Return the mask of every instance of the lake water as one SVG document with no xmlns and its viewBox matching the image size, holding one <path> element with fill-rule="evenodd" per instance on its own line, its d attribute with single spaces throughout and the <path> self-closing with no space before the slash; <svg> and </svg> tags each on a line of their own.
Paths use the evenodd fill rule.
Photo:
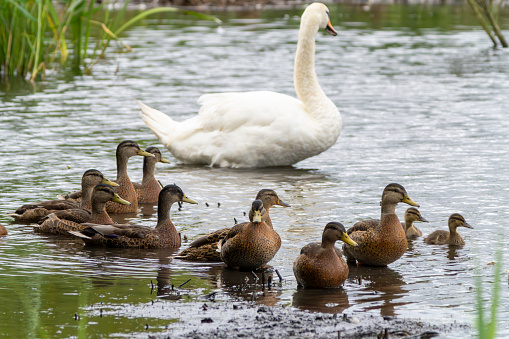
<svg viewBox="0 0 509 339">
<path fill-rule="evenodd" d="M 166 332 L 182 317 L 178 312 L 161 312 L 161 308 L 177 310 L 187 303 L 203 303 L 204 297 L 215 291 L 216 301 L 248 301 L 270 306 L 287 306 L 310 311 L 381 315 L 435 322 L 473 324 L 475 317 L 475 276 L 482 275 L 485 305 L 491 305 L 496 250 L 501 247 L 506 260 L 509 254 L 506 244 L 509 194 L 509 58 L 507 50 L 493 49 L 490 41 L 472 18 L 468 7 L 379 6 L 370 8 L 330 6 L 332 22 L 340 34 L 336 37 L 318 33 L 316 67 L 322 88 L 341 110 L 344 127 L 337 144 L 327 151 L 288 168 L 238 170 L 180 165 L 161 145 L 139 117 L 135 98 L 182 121 L 197 113 L 196 99 L 205 92 L 271 90 L 293 95 L 293 61 L 300 9 L 217 14 L 225 23 L 221 26 L 183 16 L 153 18 L 127 32 L 124 41 L 134 48 L 132 53 L 117 54 L 113 46 L 89 77 L 49 71 L 46 80 L 33 85 L 16 81 L 0 85 L 1 194 L 0 219 L 10 234 L 0 239 L 0 333 L 14 337 L 127 336 Z M 88 168 L 98 168 L 109 178 L 115 178 L 115 147 L 123 139 L 133 139 L 143 147 L 157 145 L 172 164 L 157 164 L 156 177 L 164 184 L 175 183 L 200 204 L 174 208 L 171 216 L 177 228 L 189 239 L 243 220 L 259 188 L 272 188 L 293 207 L 271 209 L 273 225 L 282 238 L 282 247 L 270 264 L 285 280 L 265 294 L 253 295 L 252 274 L 225 271 L 221 264 L 191 263 L 171 258 L 172 251 L 113 250 L 86 248 L 76 239 L 35 234 L 30 226 L 14 223 L 4 215 L 24 203 L 49 199 L 80 187 L 81 174 Z M 411 243 L 404 257 L 385 268 L 352 267 L 343 291 L 297 291 L 291 265 L 303 245 L 319 239 L 327 221 L 340 221 L 348 228 L 359 220 L 378 217 L 382 189 L 390 182 L 401 183 L 429 222 L 416 225 L 427 235 L 437 229 L 446 229 L 450 213 L 460 212 L 475 229 L 459 229 L 467 244 L 462 248 L 424 245 L 422 238 Z M 508 277 L 502 266 L 499 319 L 509 319 Z M 155 225 L 155 207 L 144 205 L 139 213 L 126 219 L 144 225 Z M 128 162 L 131 180 L 141 180 L 142 158 L 137 156 Z M 509 322 L 500 322 L 499 337 L 509 337 Z M 447 336 L 463 338 L 476 332 L 468 328 Z M 505 35 L 509 38 L 509 15 L 501 20 Z M 187 314 L 185 319 L 200 321 L 202 314 Z M 407 206 L 400 205 L 397 210 L 401 219 Z M 168 286 L 186 283 L 177 292 Z M 221 313 L 206 316 L 221 319 Z"/>
</svg>

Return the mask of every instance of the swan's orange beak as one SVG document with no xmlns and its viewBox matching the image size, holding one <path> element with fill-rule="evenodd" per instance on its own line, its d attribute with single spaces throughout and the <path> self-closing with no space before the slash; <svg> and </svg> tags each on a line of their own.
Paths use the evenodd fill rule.
<svg viewBox="0 0 509 339">
<path fill-rule="evenodd" d="M 329 21 L 326 27 L 325 26 L 325 31 L 331 35 L 336 36 L 337 34 L 336 30 L 333 27 L 330 21 L 329 19 Z"/>
</svg>

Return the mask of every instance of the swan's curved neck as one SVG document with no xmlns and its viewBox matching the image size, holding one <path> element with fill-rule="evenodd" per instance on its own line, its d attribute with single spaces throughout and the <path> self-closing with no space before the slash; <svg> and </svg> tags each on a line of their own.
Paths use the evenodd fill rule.
<svg viewBox="0 0 509 339">
<path fill-rule="evenodd" d="M 323 109 L 316 109 L 325 105 L 336 111 L 338 110 L 325 94 L 319 84 L 315 69 L 315 38 L 318 31 L 318 25 L 303 20 L 300 27 L 294 66 L 294 83 L 296 92 L 298 97 L 303 103 L 310 114 L 316 116 L 323 112 Z"/>
</svg>

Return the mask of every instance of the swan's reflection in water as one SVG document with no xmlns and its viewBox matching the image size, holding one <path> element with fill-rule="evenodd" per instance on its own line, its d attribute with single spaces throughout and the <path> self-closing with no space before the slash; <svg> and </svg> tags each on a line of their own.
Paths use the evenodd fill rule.
<svg viewBox="0 0 509 339">
<path fill-rule="evenodd" d="M 372 305 L 364 307 L 365 310 L 380 309 L 381 316 L 396 316 L 395 308 L 399 306 L 407 304 L 406 302 L 397 302 L 397 300 L 407 294 L 407 290 L 402 287 L 406 284 L 401 274 L 394 270 L 388 267 L 376 267 L 357 265 L 349 263 L 349 268 L 350 272 L 347 281 L 352 284 L 358 284 L 364 287 L 356 298 L 355 303 L 360 304 L 367 303 Z"/>
<path fill-rule="evenodd" d="M 350 306 L 347 292 L 343 288 L 331 289 L 322 289 L 300 288 L 293 294 L 292 306 L 296 307 L 302 310 L 306 310 L 325 313 L 341 313 Z"/>
</svg>

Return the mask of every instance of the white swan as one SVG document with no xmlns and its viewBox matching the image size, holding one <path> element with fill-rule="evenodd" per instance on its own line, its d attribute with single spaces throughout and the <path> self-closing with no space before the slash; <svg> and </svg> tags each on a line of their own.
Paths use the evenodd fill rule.
<svg viewBox="0 0 509 339">
<path fill-rule="evenodd" d="M 262 91 L 210 94 L 203 95 L 197 100 L 201 107 L 198 115 L 182 122 L 176 122 L 167 115 L 149 107 L 138 101 L 142 111 L 140 116 L 159 139 L 178 160 L 188 164 L 205 164 L 214 166 L 240 168 L 249 167 L 288 166 L 327 150 L 338 140 L 342 127 L 341 116 L 336 106 L 325 94 L 320 87 L 315 71 L 314 59 L 315 53 L 315 37 L 319 28 L 323 28 L 331 35 L 337 34 L 331 24 L 327 7 L 320 3 L 313 3 L 307 7 L 302 16 L 301 21 L 294 67 L 294 84 L 299 100 L 290 96 L 274 92 Z"/>
</svg>

